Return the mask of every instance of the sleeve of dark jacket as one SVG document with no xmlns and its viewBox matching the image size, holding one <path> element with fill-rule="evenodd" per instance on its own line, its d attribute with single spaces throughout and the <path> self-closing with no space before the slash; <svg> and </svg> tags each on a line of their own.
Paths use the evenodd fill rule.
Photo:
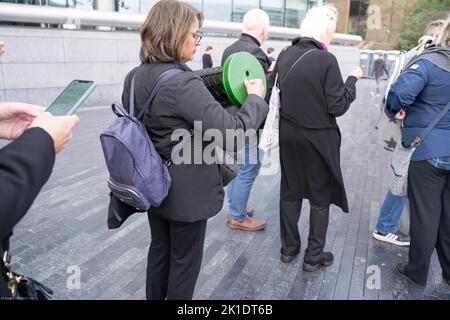
<svg viewBox="0 0 450 320">
<path fill-rule="evenodd" d="M 342 77 L 337 60 L 333 55 L 329 54 L 328 57 L 329 60 L 326 66 L 324 81 L 324 92 L 325 92 L 328 109 L 328 113 L 336 117 L 341 116 L 347 111 L 350 105 L 356 99 L 356 86 L 357 78 L 353 76 L 348 77 L 345 83 L 343 82 Z"/>
<path fill-rule="evenodd" d="M 0 240 L 6 239 L 11 233 L 13 228 L 27 212 L 42 187 L 50 177 L 55 159 L 55 151 L 52 139 L 49 134 L 40 128 L 33 128 L 26 131 L 15 141 L 0 150 Z"/>
<path fill-rule="evenodd" d="M 269 74 L 268 70 L 270 66 L 267 56 L 262 49 L 258 48 L 260 50 L 254 50 L 256 51 L 252 53 L 257 59 L 260 63 L 263 69 L 265 74 L 267 75 Z"/>
<path fill-rule="evenodd" d="M 263 99 L 256 95 L 249 95 L 243 105 L 236 114 L 228 113 L 214 98 L 207 89 L 200 77 L 191 72 L 188 76 L 182 77 L 178 84 L 176 97 L 177 113 L 189 123 L 193 126 L 195 121 L 202 121 L 202 131 L 204 132 L 209 129 L 217 129 L 225 136 L 226 130 L 242 129 L 244 131 L 251 129 L 257 130 L 267 115 L 269 108 L 267 104 Z"/>
</svg>

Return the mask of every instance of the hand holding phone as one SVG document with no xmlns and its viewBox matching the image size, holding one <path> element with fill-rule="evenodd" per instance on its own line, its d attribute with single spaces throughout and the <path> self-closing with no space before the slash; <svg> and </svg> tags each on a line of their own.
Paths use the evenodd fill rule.
<svg viewBox="0 0 450 320">
<path fill-rule="evenodd" d="M 46 112 L 50 112 L 53 116 L 60 116 L 73 115 L 76 111 L 93 91 L 96 85 L 94 81 L 82 80 L 73 80 L 46 110 Z"/>
<path fill-rule="evenodd" d="M 68 116 L 53 116 L 49 113 L 45 112 L 34 119 L 34 120 L 29 127 L 39 127 L 45 130 L 51 137 L 53 141 L 56 153 L 62 150 L 71 139 L 73 130 L 75 126 L 79 123 L 80 119 L 76 115 Z"/>
</svg>

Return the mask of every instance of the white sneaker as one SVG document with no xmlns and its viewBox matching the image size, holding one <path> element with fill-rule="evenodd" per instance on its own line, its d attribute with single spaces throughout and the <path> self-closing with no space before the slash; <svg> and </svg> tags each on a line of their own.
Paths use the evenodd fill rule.
<svg viewBox="0 0 450 320">
<path fill-rule="evenodd" d="M 409 246 L 411 242 L 407 239 L 399 232 L 385 234 L 378 231 L 374 231 L 372 234 L 373 238 L 377 240 L 382 241 L 393 244 L 399 246 Z"/>
</svg>

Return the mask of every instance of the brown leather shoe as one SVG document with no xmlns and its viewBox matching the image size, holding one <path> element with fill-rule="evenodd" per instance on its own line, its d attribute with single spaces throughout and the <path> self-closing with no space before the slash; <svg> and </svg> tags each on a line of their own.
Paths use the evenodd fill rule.
<svg viewBox="0 0 450 320">
<path fill-rule="evenodd" d="M 247 231 L 256 231 L 264 229 L 266 225 L 266 221 L 262 220 L 257 220 L 249 218 L 247 218 L 242 221 L 236 221 L 231 218 L 228 222 L 228 226 L 232 229 L 237 229 Z"/>
<path fill-rule="evenodd" d="M 252 217 L 254 216 L 254 210 L 255 209 L 251 208 L 247 210 L 247 216 L 251 218 Z M 232 217 L 232 216 L 229 212 L 226 216 L 226 220 L 228 224 L 231 221 Z"/>
</svg>

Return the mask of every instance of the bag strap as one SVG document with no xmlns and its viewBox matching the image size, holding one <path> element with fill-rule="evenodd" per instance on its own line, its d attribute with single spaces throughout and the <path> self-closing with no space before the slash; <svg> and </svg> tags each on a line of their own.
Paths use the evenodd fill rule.
<svg viewBox="0 0 450 320">
<path fill-rule="evenodd" d="M 140 121 L 146 110 L 149 109 L 157 93 L 163 84 L 171 78 L 177 74 L 184 71 L 178 68 L 173 68 L 175 69 L 170 69 L 161 74 L 156 83 L 153 87 L 151 93 L 147 98 L 142 109 L 136 117 Z M 130 110 L 129 114 L 133 117 L 135 108 L 134 98 L 135 80 L 135 74 L 134 74 L 131 81 L 130 96 L 129 102 Z"/>
<path fill-rule="evenodd" d="M 411 142 L 410 145 L 414 145 L 417 146 L 432 130 L 446 114 L 450 109 L 450 101 L 432 122 L 431 122 L 422 134 L 414 139 L 415 140 Z"/>
<path fill-rule="evenodd" d="M 3 254 L 0 258 L 0 272 L 1 272 L 5 275 L 7 279 L 9 279 L 10 267 L 9 247 L 9 237 L 8 237 L 1 242 L 1 246 L 2 248 Z"/>
<path fill-rule="evenodd" d="M 317 49 L 313 49 L 309 50 L 305 53 L 299 58 L 298 58 L 290 68 L 286 74 L 281 81 L 282 82 L 284 82 L 287 77 L 288 76 L 290 72 L 299 61 L 303 59 L 306 55 L 310 53 L 311 52 L 319 50 Z"/>
</svg>

